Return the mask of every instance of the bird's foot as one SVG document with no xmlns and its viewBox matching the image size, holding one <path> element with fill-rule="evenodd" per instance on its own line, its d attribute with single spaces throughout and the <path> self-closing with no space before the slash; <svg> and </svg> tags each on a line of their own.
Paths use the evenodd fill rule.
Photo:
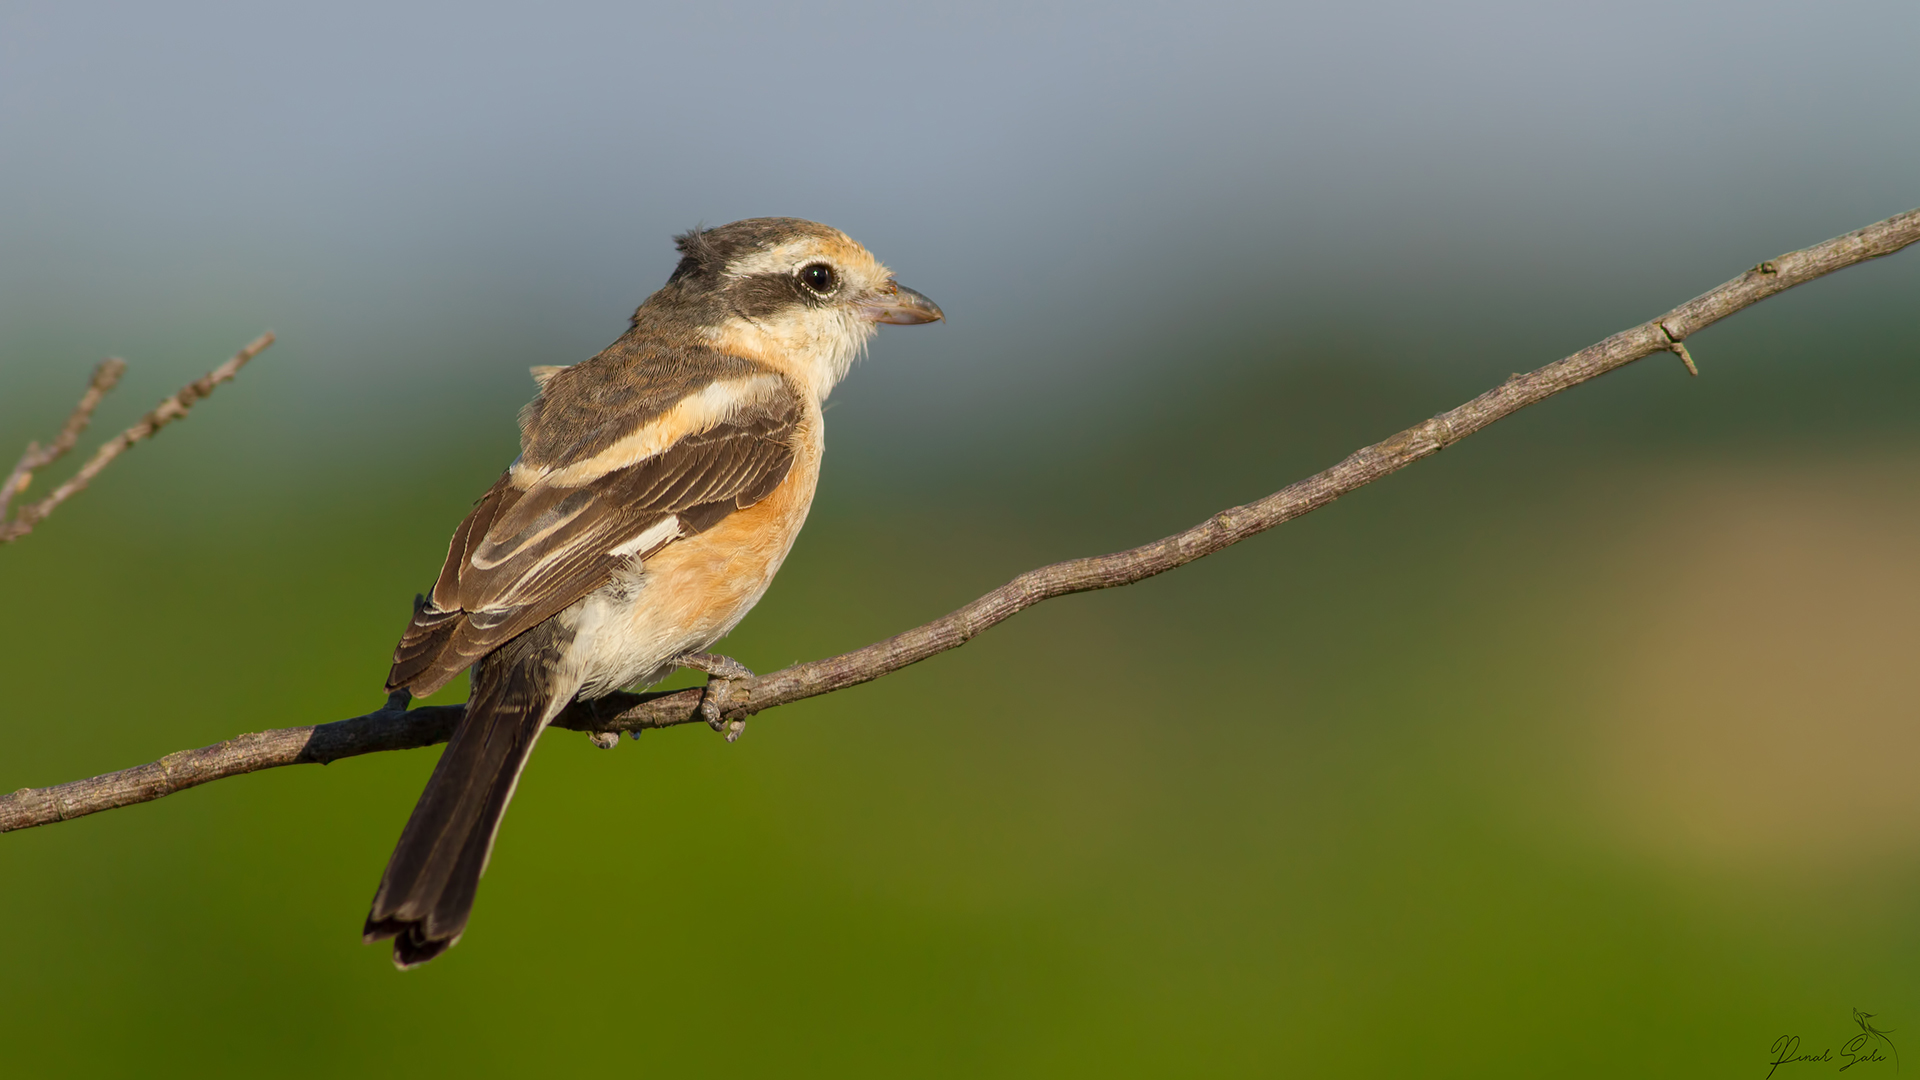
<svg viewBox="0 0 1920 1080">
<path fill-rule="evenodd" d="M 728 707 L 744 697 L 744 684 L 756 676 L 744 665 L 727 656 L 709 653 L 693 653 L 680 658 L 677 662 L 680 666 L 704 672 L 709 675 L 698 710 L 713 730 L 724 735 L 729 743 L 736 741 L 744 730 L 745 718 L 728 718 L 726 714 Z"/>
</svg>

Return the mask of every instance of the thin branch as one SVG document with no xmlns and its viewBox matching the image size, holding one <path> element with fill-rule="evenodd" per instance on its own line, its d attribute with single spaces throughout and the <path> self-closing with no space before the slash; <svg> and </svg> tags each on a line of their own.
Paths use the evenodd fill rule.
<svg viewBox="0 0 1920 1080">
<path fill-rule="evenodd" d="M 1806 249 L 1771 260 L 1661 316 L 1531 372 L 1516 375 L 1472 401 L 1358 451 L 1336 465 L 1258 501 L 1219 512 L 1184 532 L 1124 552 L 1063 562 L 1028 572 L 945 617 L 859 650 L 756 677 L 725 679 L 723 718 L 737 721 L 770 708 L 867 682 L 957 646 L 1018 612 L 1054 596 L 1130 584 L 1183 565 L 1321 507 L 1356 489 L 1406 467 L 1529 405 L 1656 352 L 1680 352 L 1684 338 L 1758 301 L 1833 271 L 1890 254 L 1920 240 L 1920 208 Z M 289 764 L 323 763 L 370 752 L 428 746 L 448 739 L 464 706 L 427 706 L 408 711 L 404 693 L 373 713 L 333 723 L 246 735 L 207 748 L 178 752 L 152 764 L 49 788 L 21 790 L 0 799 L 0 832 L 38 825 L 150 800 L 220 778 Z M 612 696 L 571 706 L 554 725 L 583 732 L 634 732 L 700 721 L 703 689 Z"/>
<path fill-rule="evenodd" d="M 84 466 L 43 500 L 23 506 L 11 522 L 4 519 L 5 506 L 14 494 L 25 488 L 33 471 L 60 457 L 78 436 L 99 399 L 118 379 L 126 364 L 112 359 L 97 368 L 93 384 L 56 442 L 44 452 L 31 445 L 0 495 L 0 544 L 16 540 L 29 532 L 63 502 L 86 487 L 110 463 L 135 444 L 149 438 L 166 425 L 187 415 L 192 406 L 210 394 L 217 386 L 232 379 L 244 365 L 275 341 L 273 333 L 265 333 L 248 344 L 226 362 L 167 398 L 137 422 L 101 446 Z M 113 364 L 118 365 L 102 387 L 102 374 Z"/>
<path fill-rule="evenodd" d="M 24 454 L 0 487 L 0 524 L 6 523 L 11 500 L 28 487 L 35 472 L 56 462 L 70 450 L 89 423 L 97 406 L 119 381 L 126 369 L 126 361 L 109 357 L 96 366 L 86 390 L 55 440 L 43 449 L 37 442 L 30 442 Z"/>
</svg>

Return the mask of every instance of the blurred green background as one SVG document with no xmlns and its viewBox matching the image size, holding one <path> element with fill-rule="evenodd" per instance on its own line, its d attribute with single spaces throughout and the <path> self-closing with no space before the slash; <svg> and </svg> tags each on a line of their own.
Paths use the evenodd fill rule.
<svg viewBox="0 0 1920 1080">
<path fill-rule="evenodd" d="M 778 8 L 341 9 L 328 12 L 17 5 L 0 18 L 0 440 L 50 437 L 101 354 L 133 363 L 83 450 L 269 325 L 283 338 L 232 384 L 0 555 L 0 790 L 72 780 L 252 730 L 333 720 L 375 707 L 390 648 L 462 512 L 510 458 L 529 366 L 591 356 L 672 266 L 667 234 L 699 221 L 792 212 L 842 225 L 954 316 L 947 326 L 887 332 L 834 398 L 822 495 L 786 570 L 724 649 L 760 671 L 856 647 L 936 616 L 1040 563 L 1143 543 L 1324 467 L 1352 450 L 1707 289 L 1755 262 L 1920 204 L 1911 5 L 1560 7 L 1484 4 L 1457 7 Z M 1912 252 L 1794 290 L 1691 339 L 1701 378 L 1658 356 L 1540 406 L 1305 519 L 1141 586 L 1049 602 L 954 652 L 872 684 L 755 717 L 739 744 L 683 727 L 598 752 L 576 733 L 550 733 L 525 776 L 461 947 L 411 974 L 357 941 L 366 902 L 436 751 L 386 754 L 233 778 L 154 803 L 0 837 L 0 1073 L 75 1075 L 579 1074 L 706 1076 L 1762 1076 L 1778 1036 L 1839 1052 L 1862 1008 L 1898 1042 L 1920 1022 L 1920 323 Z"/>
</svg>

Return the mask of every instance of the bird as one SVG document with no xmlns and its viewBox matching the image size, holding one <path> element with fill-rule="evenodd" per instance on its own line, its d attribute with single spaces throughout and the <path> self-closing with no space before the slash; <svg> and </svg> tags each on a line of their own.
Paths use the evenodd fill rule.
<svg viewBox="0 0 1920 1080">
<path fill-rule="evenodd" d="M 625 333 L 593 358 L 569 366 L 533 368 L 538 393 L 520 412 L 521 452 L 456 529 L 432 592 L 420 598 L 394 653 L 386 690 L 403 702 L 436 692 L 463 670 L 470 670 L 470 698 L 391 855 L 364 923 L 364 942 L 393 939 L 393 962 L 404 970 L 432 960 L 461 940 L 506 807 L 540 733 L 570 703 L 656 682 L 682 666 L 733 676 L 745 667 L 703 652 L 735 627 L 766 591 L 804 524 L 816 488 L 823 449 L 823 404 L 882 324 L 925 324 L 946 318 L 932 299 L 899 284 L 887 267 L 843 232 L 810 220 L 774 217 L 694 229 L 674 238 L 680 258 L 664 285 L 638 306 Z M 705 712 L 732 739 L 739 731 Z"/>
</svg>

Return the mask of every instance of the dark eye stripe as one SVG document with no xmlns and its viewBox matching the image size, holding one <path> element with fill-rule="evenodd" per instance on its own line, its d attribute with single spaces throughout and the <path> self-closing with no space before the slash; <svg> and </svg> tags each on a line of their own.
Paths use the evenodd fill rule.
<svg viewBox="0 0 1920 1080">
<path fill-rule="evenodd" d="M 823 295 L 804 281 L 799 271 L 776 271 L 727 282 L 723 293 L 728 309 L 752 318 L 770 317 L 797 304 L 815 306 L 831 303 L 841 283 L 836 277 L 834 291 Z"/>
</svg>

